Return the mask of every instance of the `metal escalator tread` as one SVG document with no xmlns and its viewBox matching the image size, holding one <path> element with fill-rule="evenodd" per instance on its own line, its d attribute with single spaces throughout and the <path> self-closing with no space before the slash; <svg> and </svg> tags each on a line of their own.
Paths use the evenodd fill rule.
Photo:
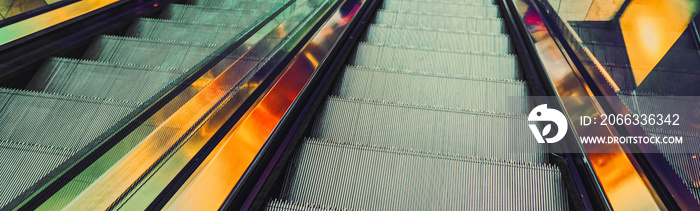
<svg viewBox="0 0 700 211">
<path fill-rule="evenodd" d="M 1 188 L 0 195 L 0 207 L 4 206 L 10 201 L 32 187 L 36 182 L 43 178 L 52 177 L 48 173 L 87 146 L 96 145 L 95 140 L 112 126 L 141 104 L 131 102 L 71 95 L 66 95 L 0 88 L 0 100 L 3 106 L 0 110 L 0 156 L 0 180 L 5 184 L 12 184 Z"/>
<path fill-rule="evenodd" d="M 562 186 L 561 175 L 557 167 L 546 164 L 532 164 L 496 161 L 491 159 L 473 158 L 422 152 L 413 150 L 402 150 L 359 144 L 331 142 L 322 139 L 310 138 L 303 143 L 297 155 L 297 164 L 290 169 L 292 173 L 287 181 L 287 188 L 283 194 L 288 200 L 305 203 L 311 203 L 362 210 L 517 210 L 564 210 L 567 202 Z"/>
<path fill-rule="evenodd" d="M 500 114 L 426 106 L 368 100 L 337 97 L 329 97 L 324 108 L 320 113 L 311 132 L 312 136 L 335 141 L 375 145 L 389 148 L 412 149 L 425 152 L 494 158 L 500 160 L 512 160 L 524 162 L 541 163 L 546 162 L 545 148 L 536 142 L 527 129 L 522 127 L 526 120 L 524 115 Z M 478 126 L 497 127 L 499 130 L 486 130 Z"/>
<path fill-rule="evenodd" d="M 21 90 L 16 90 L 0 88 L 0 92 L 10 96 L 0 113 L 0 135 L 0 139 L 37 144 L 69 148 L 78 150 L 94 139 L 109 127 L 121 120 L 128 112 L 141 105 L 140 103 L 108 99 L 70 95 L 55 94 Z M 69 142 L 64 140 L 75 140 Z"/>
<path fill-rule="evenodd" d="M 132 26 L 127 33 L 128 36 L 147 39 L 168 40 L 174 40 L 188 42 L 196 42 L 216 45 L 220 45 L 228 41 L 235 35 L 245 29 L 246 25 L 233 25 L 211 24 L 179 21 L 145 18 L 141 18 L 134 24 Z"/>
<path fill-rule="evenodd" d="M 479 78 L 464 76 L 451 76 L 400 70 L 394 70 L 356 66 L 346 67 L 335 94 L 344 97 L 355 97 L 378 101 L 383 100 L 394 102 L 402 102 L 410 104 L 423 104 L 427 106 L 448 107 L 465 110 L 488 111 L 499 113 L 526 114 L 526 105 L 507 103 L 517 96 L 522 96 L 519 102 L 523 102 L 528 94 L 526 85 L 524 81 L 512 80 L 501 80 L 486 78 Z M 466 90 L 477 90 L 482 88 L 484 92 L 471 92 Z"/>
<path fill-rule="evenodd" d="M 263 8 L 267 6 L 275 4 L 280 4 L 288 1 L 286 0 L 271 0 L 251 1 L 229 0 L 191 0 L 190 3 L 194 3 L 195 5 L 208 7 L 225 8 L 251 8 L 249 9 L 258 8 Z"/>
<path fill-rule="evenodd" d="M 476 77 L 517 80 L 521 76 L 515 71 L 518 67 L 515 55 L 503 54 L 492 54 L 465 52 L 447 51 L 442 51 L 438 49 L 425 49 L 409 46 L 399 46 L 370 43 L 359 43 L 354 60 L 354 65 L 360 66 L 417 71 L 441 74 L 454 75 L 468 75 Z"/>
<path fill-rule="evenodd" d="M 280 199 L 302 203 L 309 203 L 360 210 L 516 210 L 566 210 L 568 205 L 559 168 L 549 164 L 545 146 L 537 143 L 526 126 L 525 108 L 528 101 L 510 103 L 509 96 L 523 100 L 528 91 L 519 72 L 520 68 L 515 56 L 511 54 L 510 44 L 496 7 L 492 5 L 475 6 L 469 3 L 444 3 L 437 1 L 385 0 L 384 9 L 379 11 L 364 40 L 360 42 L 334 87 L 324 106 L 316 115 L 307 139 L 302 141 L 289 167 Z M 483 11 L 465 11 L 466 7 L 479 8 Z M 458 11 L 448 7 L 463 8 Z"/>
<path fill-rule="evenodd" d="M 271 211 L 339 211 L 341 210 L 346 211 L 350 211 L 349 209 L 345 208 L 342 209 L 330 206 L 319 205 L 306 203 L 302 203 L 290 201 L 275 200 L 271 200 L 266 206 L 264 210 Z"/>
<path fill-rule="evenodd" d="M 185 21 L 215 24 L 241 25 L 245 26 L 249 25 L 267 12 L 273 9 L 273 5 L 256 8 L 246 8 L 240 7 L 225 9 L 227 8 L 218 8 L 186 5 L 172 4 L 165 9 L 160 18 L 173 20 L 176 21 Z"/>
<path fill-rule="evenodd" d="M 369 27 L 366 42 L 380 43 L 394 45 L 400 45 L 433 46 L 434 48 L 455 51 L 479 52 L 492 53 L 506 53 L 510 52 L 510 41 L 508 37 L 502 34 L 485 34 L 450 32 L 443 32 L 426 29 L 409 28 L 374 24 Z"/>
<path fill-rule="evenodd" d="M 125 118 L 169 84 L 178 83 L 181 76 L 188 73 L 195 64 L 199 63 L 252 24 L 259 22 L 287 0 L 271 1 L 248 1 L 232 0 L 229 7 L 211 7 L 191 5 L 168 5 L 159 19 L 142 18 L 128 29 L 126 36 L 103 36 L 94 41 L 80 60 L 75 59 L 53 58 L 37 72 L 27 88 L 34 91 L 0 89 L 0 151 L 9 151 L 0 154 L 0 183 L 17 185 L 0 187 L 0 209 L 17 199 L 23 200 L 44 184 L 55 176 L 49 172 L 59 172 L 82 156 L 75 154 L 89 151 L 106 139 L 115 125 L 124 125 Z M 249 65 L 265 58 L 286 36 L 279 35 L 286 32 L 263 28 L 249 40 L 267 39 L 260 43 L 244 43 L 227 56 Z M 295 4 L 290 13 L 287 9 L 278 16 L 291 31 L 304 17 L 295 17 L 305 11 L 312 11 L 313 7 L 305 3 L 299 7 Z M 144 136 L 151 132 L 146 124 L 129 135 Z M 91 181 L 93 176 L 80 175 L 79 180 Z M 182 103 L 177 100 L 165 106 L 176 106 Z M 247 52 L 254 44 L 256 51 Z M 139 143 L 128 142 L 131 147 Z M 271 25 L 281 24 L 273 21 Z"/>
<path fill-rule="evenodd" d="M 26 89 L 53 93 L 68 94 L 73 95 L 113 99 L 136 102 L 145 102 L 172 82 L 183 74 L 183 70 L 154 67 L 145 67 L 126 64 L 122 64 L 106 63 L 94 61 L 59 58 L 53 58 L 47 66 L 39 70 Z"/>
<path fill-rule="evenodd" d="M 414 12 L 382 10 L 378 10 L 375 21 L 375 23 L 391 26 L 414 27 L 435 30 L 440 30 L 458 32 L 491 33 L 502 33 L 504 30 L 504 26 L 501 19 L 493 18 L 484 18 L 469 16 L 450 16 L 442 14 L 423 14 Z"/>
<path fill-rule="evenodd" d="M 143 39 L 139 38 L 108 36 L 102 36 L 88 49 L 83 58 L 93 60 L 117 63 L 130 63 L 140 65 L 156 66 L 168 68 L 184 69 L 188 69 L 200 61 L 208 56 L 218 48 L 219 46 L 201 43 L 191 43 L 172 41 Z"/>
<path fill-rule="evenodd" d="M 431 14 L 456 15 L 468 15 L 473 17 L 494 18 L 498 18 L 498 6 L 491 4 L 481 5 L 448 3 L 438 2 L 416 1 L 388 0 L 384 2 L 383 9 L 397 11 L 419 11 L 422 13 Z"/>
</svg>

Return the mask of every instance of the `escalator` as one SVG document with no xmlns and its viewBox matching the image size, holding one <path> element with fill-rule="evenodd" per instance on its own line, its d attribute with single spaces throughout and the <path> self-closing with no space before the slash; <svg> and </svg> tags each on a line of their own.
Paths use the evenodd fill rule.
<svg viewBox="0 0 700 211">
<path fill-rule="evenodd" d="M 582 36 L 603 65 L 589 61 L 579 40 L 542 0 L 208 0 L 166 1 L 125 0 L 77 17 L 84 18 L 37 35 L 18 38 L 9 45 L 0 45 L 0 59 L 16 57 L 0 63 L 0 86 L 0 111 L 0 210 L 153 210 L 157 209 L 332 210 L 608 210 L 624 208 L 696 209 L 698 172 L 694 154 L 668 153 L 662 145 L 658 154 L 630 153 L 628 146 L 585 147 L 576 136 L 638 133 L 625 127 L 577 127 L 575 118 L 618 112 L 621 107 L 640 113 L 661 111 L 670 100 L 681 110 L 691 110 L 694 104 L 656 93 L 653 98 L 639 98 L 628 70 L 611 71 L 613 80 L 622 80 L 619 92 L 607 92 L 595 68 L 625 67 L 619 46 L 609 43 L 608 31 L 597 34 L 588 23 L 572 23 Z M 541 103 L 564 113 L 569 133 L 558 143 L 539 143 L 528 126 L 539 112 L 529 112 Z M 691 121 L 683 132 L 654 127 L 643 128 L 652 136 L 667 133 L 680 134 L 695 142 Z M 621 104 L 595 98 L 606 93 L 620 94 Z M 678 183 L 695 194 L 695 201 L 675 187 Z M 627 192 L 644 203 L 628 203 Z M 667 169 L 651 158 L 659 154 Z M 669 177 L 652 171 L 679 173 Z M 42 53 L 47 48 L 66 48 Z"/>
<path fill-rule="evenodd" d="M 316 117 L 309 134 L 300 145 L 289 166 L 279 195 L 271 199 L 268 210 L 336 209 L 379 210 L 394 209 L 398 210 L 455 209 L 486 210 L 520 209 L 531 210 L 567 210 L 569 205 L 560 168 L 550 163 L 543 145 L 537 143 L 522 124 L 529 108 L 522 104 L 509 104 L 508 96 L 527 97 L 528 91 L 509 37 L 504 28 L 496 5 L 478 2 L 420 1 L 385 0 L 363 40 L 357 47 Z"/>
<path fill-rule="evenodd" d="M 100 165 L 115 163 L 155 128 L 164 126 L 156 119 L 150 118 L 144 122 L 134 121 L 134 115 L 142 112 L 169 91 L 182 86 L 190 96 L 207 89 L 216 73 L 208 72 L 197 83 L 187 82 L 188 77 L 199 74 L 202 64 L 215 59 L 236 61 L 237 72 L 228 78 L 233 83 L 250 80 L 250 75 L 258 71 L 254 64 L 270 60 L 271 56 L 280 51 L 281 47 L 298 26 L 319 8 L 319 3 L 304 1 L 193 1 L 186 4 L 169 4 L 157 18 L 139 18 L 121 36 L 105 35 L 95 38 L 80 58 L 50 58 L 36 72 L 24 89 L 0 88 L 0 161 L 3 165 L 0 171 L 3 186 L 0 192 L 0 207 L 12 207 L 25 200 L 50 181 L 55 180 L 107 141 L 116 131 L 129 125 L 140 124 L 149 131 L 137 129 L 130 140 L 120 142 L 114 149 L 121 152 L 107 156 Z M 100 175 L 94 173 L 73 179 L 78 188 L 85 188 Z M 221 56 L 221 52 L 232 45 L 238 45 L 231 54 Z M 178 98 L 181 102 L 175 102 L 182 106 L 188 99 Z M 236 87 L 218 87 L 222 92 Z M 280 24 L 288 28 L 284 31 L 277 28 Z"/>
<path fill-rule="evenodd" d="M 700 53 L 694 25 L 690 23 L 687 29 L 683 31 L 664 56 L 642 81 L 636 82 L 628 51 L 633 49 L 629 43 L 625 43 L 622 30 L 619 24 L 607 22 L 583 21 L 570 21 L 571 27 L 580 35 L 583 42 L 611 74 L 611 78 L 620 88 L 617 94 L 633 114 L 643 115 L 656 114 L 674 114 L 680 116 L 693 116 L 692 112 L 697 112 L 697 107 L 700 101 L 688 96 L 699 96 L 698 89 L 692 88 L 700 78 L 697 69 L 700 59 Z M 659 151 L 694 196 L 695 201 L 700 202 L 700 178 L 698 172 L 700 168 L 700 162 L 696 159 L 700 146 L 698 142 L 700 136 L 697 132 L 698 122 L 693 119 L 679 118 L 679 126 L 659 125 L 644 125 L 643 129 L 652 137 L 677 136 L 683 137 L 686 144 L 681 145 L 655 144 Z M 656 31 L 659 35 L 665 33 Z"/>
</svg>

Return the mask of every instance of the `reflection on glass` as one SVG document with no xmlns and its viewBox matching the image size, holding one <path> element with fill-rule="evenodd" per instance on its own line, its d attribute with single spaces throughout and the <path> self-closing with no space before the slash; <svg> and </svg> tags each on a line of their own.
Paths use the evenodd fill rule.
<svg viewBox="0 0 700 211">
<path fill-rule="evenodd" d="M 629 58 L 635 81 L 638 87 L 669 50 L 672 46 L 686 29 L 691 20 L 697 13 L 698 2 L 693 0 L 668 0 L 664 1 L 652 0 L 636 0 L 631 2 L 620 18 L 620 26 Z"/>
<path fill-rule="evenodd" d="M 576 136 L 609 136 L 614 134 L 614 129 L 602 126 L 584 127 L 575 123 L 576 119 L 571 117 L 588 116 L 598 116 L 602 113 L 598 104 L 594 98 L 582 101 L 580 97 L 566 97 L 570 96 L 591 96 L 590 89 L 587 84 L 580 79 L 542 22 L 542 17 L 524 1 L 517 4 L 524 23 L 527 27 L 535 45 L 536 50 L 547 74 L 571 122 Z M 661 210 L 663 205 L 658 204 L 655 196 L 652 191 L 648 189 L 644 175 L 637 171 L 627 155 L 620 145 L 584 145 L 582 150 L 586 153 L 612 207 L 616 210 Z"/>
</svg>

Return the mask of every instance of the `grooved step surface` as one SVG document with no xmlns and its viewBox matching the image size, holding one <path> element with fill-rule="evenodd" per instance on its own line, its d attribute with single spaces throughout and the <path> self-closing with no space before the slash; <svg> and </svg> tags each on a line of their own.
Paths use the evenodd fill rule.
<svg viewBox="0 0 700 211">
<path fill-rule="evenodd" d="M 147 68 L 129 65 L 95 62 L 93 61 L 53 58 L 47 67 L 43 68 L 35 75 L 27 89 L 52 93 L 56 93 L 122 100 L 136 102 L 145 102 L 156 94 L 183 74 L 182 70 L 159 68 Z"/>
<path fill-rule="evenodd" d="M 436 30 L 440 30 L 454 32 L 465 32 L 488 33 L 502 33 L 504 30 L 504 26 L 501 19 L 483 18 L 464 16 L 451 16 L 440 14 L 424 14 L 412 12 L 403 12 L 383 10 L 379 10 L 376 15 L 375 23 L 391 26 L 414 27 Z"/>
<path fill-rule="evenodd" d="M 312 139 L 306 141 L 300 148 L 297 167 L 293 168 L 288 190 L 286 194 L 290 201 L 309 202 L 331 206 L 362 210 L 564 210 L 568 207 L 559 171 L 555 166 L 543 165 L 531 165 L 449 156 L 436 155 L 417 152 L 394 150 L 349 144 L 340 144 Z"/>
<path fill-rule="evenodd" d="M 272 6 L 282 4 L 289 0 L 243 0 L 245 1 L 237 0 L 190 0 L 190 2 L 198 6 L 210 7 L 217 8 L 231 8 L 260 9 L 258 8 L 272 9 Z"/>
<path fill-rule="evenodd" d="M 166 9 L 161 16 L 161 18 L 168 19 L 175 21 L 184 21 L 213 24 L 221 24 L 237 26 L 246 26 L 255 22 L 260 17 L 274 8 L 272 5 L 268 6 L 247 8 L 245 7 L 234 7 L 230 9 L 226 9 L 209 7 L 194 6 L 188 5 L 171 4 Z"/>
<path fill-rule="evenodd" d="M 406 46 L 428 46 L 434 48 L 455 51 L 465 51 L 476 52 L 497 53 L 506 54 L 510 52 L 510 41 L 508 37 L 502 34 L 473 34 L 465 33 L 443 32 L 424 29 L 397 27 L 392 27 L 384 25 L 379 25 L 375 24 L 370 26 L 367 35 L 367 42 Z"/>
<path fill-rule="evenodd" d="M 270 211 L 342 211 L 349 211 L 349 209 L 341 209 L 329 206 L 319 205 L 307 203 L 302 203 L 289 201 L 273 200 L 266 205 L 265 210 Z"/>
<path fill-rule="evenodd" d="M 195 65 L 195 64 L 208 56 L 218 48 L 216 46 L 201 44 L 177 42 L 172 42 L 153 40 L 123 37 L 103 36 L 89 48 L 84 57 L 90 59 L 106 62 L 121 63 L 130 63 L 139 65 L 158 66 L 168 68 L 187 69 Z"/>
<path fill-rule="evenodd" d="M 346 67 L 336 94 L 341 96 L 374 100 L 384 100 L 392 102 L 402 102 L 412 104 L 416 104 L 472 110 L 487 111 L 502 113 L 525 114 L 529 108 L 519 102 L 526 102 L 527 88 L 523 81 L 505 80 L 494 80 L 486 78 L 470 78 L 466 76 L 452 76 L 397 70 L 350 66 Z M 476 92 L 471 90 L 483 90 Z"/>
<path fill-rule="evenodd" d="M 106 99 L 82 97 L 78 96 L 48 94 L 28 91 L 4 89 L 0 88 L 0 93 L 10 96 L 0 112 L 0 140 L 9 140 L 28 143 L 68 148 L 77 150 L 96 138 L 114 124 L 121 120 L 126 114 L 141 104 Z"/>
<path fill-rule="evenodd" d="M 425 13 L 436 14 L 477 17 L 490 18 L 498 18 L 498 7 L 495 5 L 478 5 L 470 4 L 448 3 L 439 2 L 419 1 L 386 0 L 388 1 L 384 1 L 383 9 L 398 11 L 413 11 Z"/>
<path fill-rule="evenodd" d="M 513 160 L 527 162 L 542 163 L 546 162 L 545 146 L 538 144 L 527 128 L 525 116 L 501 115 L 489 113 L 475 112 L 405 104 L 389 103 L 331 97 L 318 117 L 311 132 L 312 136 L 335 141 L 377 145 L 390 148 L 411 149 L 426 152 L 495 158 L 501 160 Z"/>
<path fill-rule="evenodd" d="M 516 58 L 512 55 L 486 54 L 480 53 L 441 51 L 413 48 L 401 46 L 384 45 L 380 45 L 369 43 L 359 43 L 354 60 L 354 65 L 361 66 L 426 72 L 439 74 L 456 75 L 467 75 L 475 77 L 502 79 L 519 79 L 518 71 L 513 71 L 518 69 Z"/>
<path fill-rule="evenodd" d="M 246 26 L 245 25 L 239 26 L 223 25 L 205 24 L 190 22 L 183 22 L 168 20 L 141 18 L 134 24 L 126 35 L 146 39 L 156 39 L 201 43 L 216 45 L 220 45 L 228 41 L 243 30 Z"/>
</svg>

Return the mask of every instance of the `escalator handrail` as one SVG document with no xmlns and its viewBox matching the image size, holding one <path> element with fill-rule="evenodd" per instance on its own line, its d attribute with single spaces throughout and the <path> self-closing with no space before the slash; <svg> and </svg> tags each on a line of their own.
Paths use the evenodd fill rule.
<svg viewBox="0 0 700 211">
<path fill-rule="evenodd" d="M 304 132 L 309 128 L 313 117 L 345 63 L 355 45 L 359 42 L 361 35 L 367 27 L 382 0 L 365 0 L 348 24 L 348 26 L 340 36 L 327 55 L 319 64 L 317 69 L 287 111 L 265 143 L 263 147 L 256 156 L 254 161 L 248 168 L 228 197 L 221 209 L 239 209 L 243 210 L 260 209 L 265 205 L 268 196 L 266 191 L 272 184 L 270 176 L 273 171 L 280 171 L 281 158 L 290 156 L 299 141 L 303 139 Z"/>
<path fill-rule="evenodd" d="M 0 27 L 7 26 L 42 14 L 68 5 L 82 0 L 62 0 L 57 2 L 46 5 L 30 10 L 21 13 L 16 15 L 5 18 L 0 21 Z"/>
<path fill-rule="evenodd" d="M 545 72 L 544 67 L 535 49 L 532 39 L 528 34 L 518 13 L 515 4 L 510 0 L 498 0 L 497 3 L 502 9 L 502 14 L 515 45 L 514 46 L 524 72 L 526 81 L 530 85 L 532 94 L 536 96 L 557 96 L 555 89 Z M 563 148 L 572 149 L 576 149 L 577 153 L 565 153 L 562 155 L 565 159 L 567 169 L 562 169 L 562 172 L 567 171 L 573 179 L 580 199 L 582 204 L 580 205 L 587 210 L 612 210 L 610 205 L 600 183 L 595 176 L 593 169 L 586 157 L 581 146 L 566 146 L 566 142 L 560 142 Z M 548 104 L 559 108 L 564 107 L 558 102 L 548 102 Z M 576 139 L 572 135 L 568 134 L 566 139 Z"/>
<path fill-rule="evenodd" d="M 551 31 L 553 39 L 558 40 L 562 52 L 567 54 L 580 75 L 595 96 L 607 96 L 593 98 L 607 114 L 623 113 L 629 113 L 629 110 L 620 99 L 613 100 L 618 94 L 619 88 L 606 71 L 586 47 L 578 36 L 570 27 L 567 22 L 563 21 L 547 1 L 537 0 L 527 0 L 546 20 L 552 27 Z M 630 153 L 632 157 L 631 162 L 641 169 L 657 195 L 666 208 L 673 209 L 683 209 L 700 210 L 700 205 L 688 189 L 677 189 L 676 187 L 686 186 L 662 155 L 656 146 L 640 146 L 631 144 L 619 145 L 628 152 L 638 152 Z M 621 135 L 634 135 L 644 136 L 648 134 L 639 126 L 614 125 L 614 129 Z M 624 11 L 618 11 L 619 15 Z M 668 172 L 672 172 L 670 176 Z"/>
</svg>

